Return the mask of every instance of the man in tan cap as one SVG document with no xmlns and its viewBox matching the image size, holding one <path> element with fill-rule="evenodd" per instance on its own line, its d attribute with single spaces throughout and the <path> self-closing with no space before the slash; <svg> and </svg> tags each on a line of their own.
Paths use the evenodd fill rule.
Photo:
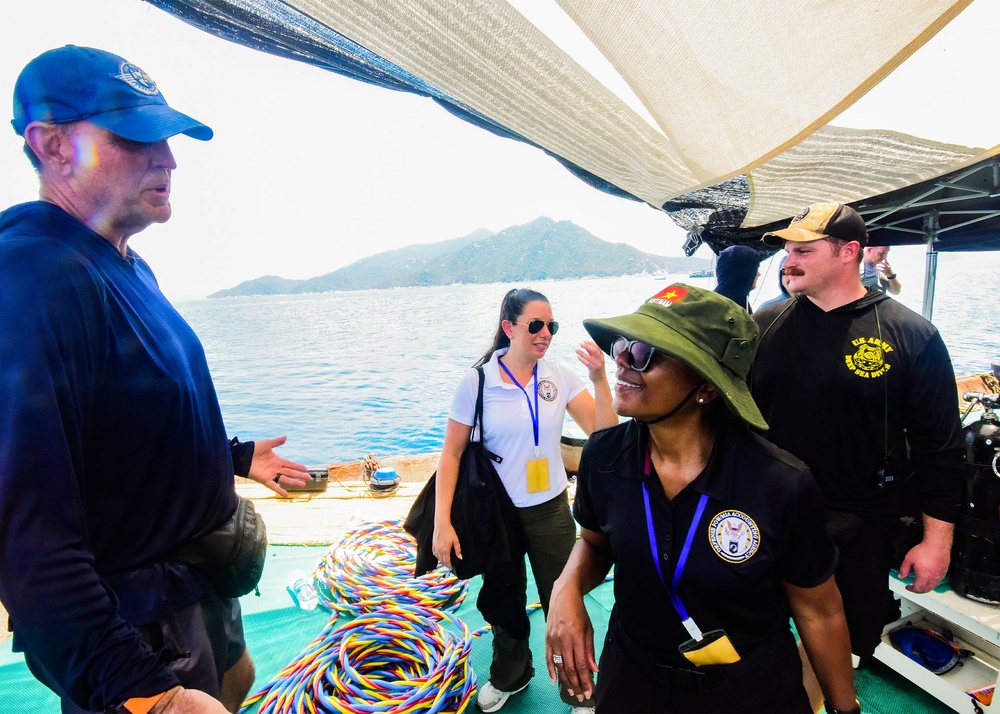
<svg viewBox="0 0 1000 714">
<path fill-rule="evenodd" d="M 841 554 L 835 579 L 843 595 L 853 652 L 861 658 L 870 655 L 878 644 L 883 626 L 895 607 L 888 589 L 888 573 L 895 564 L 913 592 L 932 590 L 948 571 L 954 524 L 959 514 L 964 455 L 953 368 L 940 334 L 931 323 L 879 291 L 867 291 L 859 278 L 859 265 L 869 238 L 862 217 L 844 204 L 822 203 L 809 206 L 792 220 L 789 228 L 764 235 L 765 242 L 784 245 L 787 255 L 783 268 L 793 299 L 759 310 L 754 316 L 761 328 L 761 339 L 750 380 L 752 391 L 770 428 L 766 438 L 804 460 L 817 478 L 828 508 L 828 529 Z M 918 527 L 903 529 L 911 514 Z"/>
</svg>

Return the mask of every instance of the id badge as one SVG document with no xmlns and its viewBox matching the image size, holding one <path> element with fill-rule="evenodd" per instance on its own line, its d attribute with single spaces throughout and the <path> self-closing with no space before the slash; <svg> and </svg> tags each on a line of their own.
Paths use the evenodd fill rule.
<svg viewBox="0 0 1000 714">
<path fill-rule="evenodd" d="M 736 663 L 741 659 L 727 635 L 723 630 L 717 629 L 704 633 L 703 639 L 699 641 L 691 639 L 681 644 L 678 648 L 681 654 L 693 664 L 697 666 L 728 664 Z"/>
<path fill-rule="evenodd" d="M 527 489 L 528 493 L 536 493 L 548 491 L 550 487 L 549 472 L 549 463 L 547 458 L 537 458 L 526 461 Z"/>
</svg>

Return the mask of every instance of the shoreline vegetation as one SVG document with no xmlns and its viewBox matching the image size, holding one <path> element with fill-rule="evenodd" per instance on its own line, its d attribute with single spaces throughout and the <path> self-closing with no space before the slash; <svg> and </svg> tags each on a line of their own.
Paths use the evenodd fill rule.
<svg viewBox="0 0 1000 714">
<path fill-rule="evenodd" d="M 481 229 L 462 237 L 430 244 L 413 245 L 367 257 L 327 274 L 304 280 L 292 280 L 274 276 L 263 276 L 211 294 L 208 299 L 239 296 L 300 294 L 402 287 L 518 282 L 640 275 L 688 274 L 710 268 L 713 262 L 707 258 L 670 257 L 646 253 L 625 244 L 615 244 L 600 239 L 571 221 L 556 221 L 545 216 L 525 224 L 509 227 L 497 233 Z"/>
</svg>

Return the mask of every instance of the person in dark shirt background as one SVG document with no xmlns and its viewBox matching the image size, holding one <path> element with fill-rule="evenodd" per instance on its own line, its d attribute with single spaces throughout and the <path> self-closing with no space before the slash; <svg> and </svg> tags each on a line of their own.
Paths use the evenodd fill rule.
<svg viewBox="0 0 1000 714">
<path fill-rule="evenodd" d="M 755 250 L 747 246 L 735 245 L 724 249 L 718 256 L 715 269 L 717 281 L 715 292 L 728 298 L 742 307 L 752 312 L 749 302 L 749 293 L 755 287 L 759 274 L 758 270 L 761 259 L 761 255 Z"/>
<path fill-rule="evenodd" d="M 784 265 L 787 254 L 783 254 L 778 264 L 778 278 L 779 294 L 765 301 L 758 306 L 758 311 L 771 305 L 785 301 L 791 296 L 787 288 L 789 277 L 784 274 Z"/>
</svg>

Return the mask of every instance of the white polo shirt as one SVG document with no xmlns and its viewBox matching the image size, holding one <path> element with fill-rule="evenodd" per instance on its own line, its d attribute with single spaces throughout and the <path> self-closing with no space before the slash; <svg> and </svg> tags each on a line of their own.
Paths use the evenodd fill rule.
<svg viewBox="0 0 1000 714">
<path fill-rule="evenodd" d="M 508 352 L 505 348 L 496 352 L 484 367 L 484 403 L 485 447 L 504 460 L 495 466 L 515 506 L 526 507 L 548 502 L 564 491 L 567 484 L 565 469 L 561 458 L 560 439 L 563 429 L 567 404 L 586 388 L 581 378 L 565 366 L 542 359 L 538 363 L 539 457 L 548 459 L 549 490 L 528 494 L 526 462 L 535 457 L 532 419 L 525 393 L 515 385 L 503 382 L 498 359 Z M 473 424 L 479 377 L 474 368 L 463 375 L 454 396 L 449 418 L 468 426 Z M 535 409 L 532 379 L 524 388 L 531 398 L 531 409 Z"/>
</svg>

